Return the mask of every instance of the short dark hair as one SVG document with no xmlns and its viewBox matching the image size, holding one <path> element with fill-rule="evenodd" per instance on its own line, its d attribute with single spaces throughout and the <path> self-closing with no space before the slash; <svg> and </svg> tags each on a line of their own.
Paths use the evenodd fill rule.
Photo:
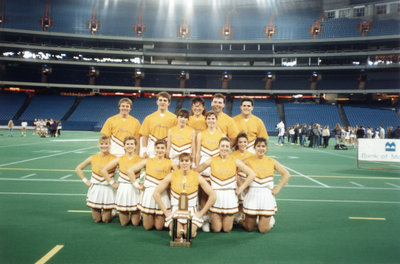
<svg viewBox="0 0 400 264">
<path fill-rule="evenodd" d="M 251 98 L 244 97 L 246 98 L 242 98 L 240 102 L 240 105 L 244 104 L 242 103 L 245 102 L 250 102 L 253 107 L 254 105 L 254 100 Z"/>
<path fill-rule="evenodd" d="M 177 117 L 182 116 L 180 117 L 187 118 L 188 120 L 189 116 L 189 111 L 186 109 L 180 109 L 177 114 Z"/>
<path fill-rule="evenodd" d="M 216 98 L 222 98 L 224 103 L 225 103 L 225 96 L 224 95 L 220 93 L 216 93 L 215 95 L 214 93 L 213 99 Z"/>
<path fill-rule="evenodd" d="M 167 92 L 164 91 L 157 94 L 157 99 L 159 99 L 159 97 L 163 97 L 168 99 L 169 103 L 171 100 L 171 95 Z"/>
<path fill-rule="evenodd" d="M 265 143 L 266 145 L 267 146 L 268 146 L 268 142 L 266 138 L 262 137 L 257 137 L 259 138 L 256 138 L 254 145 L 255 148 L 259 143 Z"/>
</svg>

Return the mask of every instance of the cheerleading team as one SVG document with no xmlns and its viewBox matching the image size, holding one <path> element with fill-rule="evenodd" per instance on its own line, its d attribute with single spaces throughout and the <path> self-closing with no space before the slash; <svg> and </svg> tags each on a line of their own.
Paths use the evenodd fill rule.
<svg viewBox="0 0 400 264">
<path fill-rule="evenodd" d="M 102 135 L 98 141 L 100 152 L 89 157 L 76 167 L 76 173 L 89 188 L 86 203 L 91 209 L 94 222 L 112 222 L 114 208 L 118 211 L 119 219 L 122 226 L 130 224 L 138 226 L 141 221 L 145 230 L 161 230 L 165 227 L 170 227 L 171 217 L 177 208 L 179 196 L 183 191 L 188 194 L 193 227 L 192 232 L 195 237 L 198 228 L 203 227 L 203 231 L 209 231 L 210 227 L 204 229 L 211 215 L 211 228 L 213 232 L 228 232 L 232 231 L 235 215 L 240 211 L 238 220 L 246 231 L 253 231 L 256 226 L 261 233 L 269 232 L 275 221 L 274 216 L 277 210 L 275 197 L 290 178 L 290 174 L 278 161 L 266 156 L 268 148 L 266 128 L 251 113 L 254 102 L 245 98 L 241 102 L 242 115 L 235 118 L 236 124 L 223 113 L 225 98 L 219 94 L 214 95 L 211 103 L 213 111 L 205 113 L 205 101 L 201 98 L 193 98 L 191 102 L 191 116 L 186 109 L 181 109 L 176 116 L 167 110 L 172 98 L 168 93 L 162 92 L 157 95 L 158 110 L 146 118 L 142 126 L 129 116 L 133 101 L 124 98 L 119 102 L 120 114 L 108 120 L 102 131 Z M 279 183 L 274 187 L 273 180 L 274 170 L 282 176 Z M 84 169 L 90 165 L 92 169 L 91 179 L 85 178 Z M 128 119 L 132 125 L 132 132 L 125 131 L 125 123 Z M 143 158 L 137 154 L 140 147 L 140 136 L 144 139 L 142 148 Z M 180 221 L 178 228 L 185 230 L 186 221 Z M 140 170 L 144 171 L 144 179 L 139 179 Z M 236 150 L 232 152 L 232 139 L 236 144 Z M 116 150 L 115 155 L 110 153 L 110 145 Z M 115 180 L 115 173 L 118 168 L 119 178 Z M 253 130 L 252 119 L 257 128 Z M 124 154 L 118 149 L 122 145 Z M 121 138 L 126 133 L 125 139 Z"/>
</svg>

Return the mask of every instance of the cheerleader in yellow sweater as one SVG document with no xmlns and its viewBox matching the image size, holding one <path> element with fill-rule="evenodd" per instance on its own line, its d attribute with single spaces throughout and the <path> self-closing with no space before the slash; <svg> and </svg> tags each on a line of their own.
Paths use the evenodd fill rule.
<svg viewBox="0 0 400 264">
<path fill-rule="evenodd" d="M 157 230 L 163 230 L 165 219 L 163 211 L 158 206 L 153 198 L 153 194 L 155 189 L 158 185 L 173 169 L 177 169 L 177 165 L 169 159 L 165 158 L 166 150 L 166 142 L 163 140 L 159 140 L 155 142 L 155 151 L 156 157 L 144 159 L 139 162 L 128 169 L 128 174 L 133 183 L 135 180 L 135 174 L 143 168 L 145 168 L 145 174 L 144 188 L 145 188 L 138 206 L 142 213 L 143 221 L 143 226 L 146 230 L 150 230 L 154 228 Z M 163 191 L 162 198 L 164 203 L 169 210 L 170 207 L 170 201 L 167 193 Z"/>
<path fill-rule="evenodd" d="M 197 233 L 197 228 L 201 227 L 203 222 L 202 218 L 207 212 L 216 199 L 215 193 L 205 179 L 199 175 L 199 173 L 191 169 L 192 160 L 189 153 L 182 153 L 179 157 L 179 169 L 174 171 L 166 176 L 156 188 L 153 195 L 154 199 L 166 217 L 166 224 L 164 225 L 171 227 L 173 213 L 178 209 L 179 198 L 181 193 L 184 191 L 188 194 L 188 206 L 192 216 L 192 237 L 195 237 Z M 199 186 L 200 186 L 208 196 L 208 200 L 201 210 L 197 211 L 198 194 Z M 161 195 L 168 187 L 170 185 L 171 200 L 172 210 L 168 209 L 162 200 Z M 187 230 L 186 226 L 187 222 L 185 218 L 178 221 L 178 230 Z"/>
<path fill-rule="evenodd" d="M 125 227 L 130 221 L 134 226 L 138 226 L 140 222 L 140 212 L 138 208 L 138 204 L 140 199 L 139 188 L 139 184 L 136 182 L 132 183 L 127 172 L 130 167 L 142 160 L 136 153 L 136 149 L 138 145 L 137 139 L 133 136 L 127 136 L 124 140 L 125 155 L 124 155 L 113 160 L 104 167 L 102 171 L 102 175 L 113 188 L 117 190 L 115 202 L 116 204 L 116 209 L 119 213 L 120 224 Z M 111 178 L 109 172 L 107 171 L 114 170 L 118 166 L 119 173 L 118 182 Z M 138 178 L 139 174 L 135 174 L 136 178 Z"/>
<path fill-rule="evenodd" d="M 102 222 L 108 223 L 113 219 L 112 211 L 115 207 L 115 192 L 112 186 L 104 178 L 101 173 L 102 169 L 110 162 L 116 158 L 115 156 L 109 153 L 110 147 L 110 138 L 106 136 L 102 136 L 98 141 L 100 152 L 91 156 L 77 166 L 75 172 L 89 188 L 87 195 L 87 206 L 91 207 L 93 220 L 97 223 Z M 92 173 L 90 181 L 85 177 L 83 169 L 90 165 L 92 168 Z M 112 179 L 114 176 L 115 170 L 113 169 L 108 172 Z"/>
</svg>

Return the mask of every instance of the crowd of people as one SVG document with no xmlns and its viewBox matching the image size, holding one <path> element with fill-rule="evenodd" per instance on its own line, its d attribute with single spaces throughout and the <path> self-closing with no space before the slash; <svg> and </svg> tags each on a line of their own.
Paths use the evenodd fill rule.
<svg viewBox="0 0 400 264">
<path fill-rule="evenodd" d="M 266 156 L 268 149 L 268 133 L 261 119 L 253 115 L 254 101 L 245 97 L 241 101 L 241 114 L 232 118 L 223 112 L 225 105 L 225 97 L 221 94 L 215 94 L 211 103 L 212 111 L 206 111 L 204 99 L 197 97 L 192 99 L 190 111 L 182 108 L 176 115 L 168 111 L 171 98 L 168 93 L 162 92 L 157 95 L 158 110 L 145 118 L 142 124 L 130 114 L 133 102 L 127 98 L 121 99 L 119 103 L 120 113 L 107 119 L 101 131 L 103 135 L 98 142 L 100 152 L 89 157 L 77 166 L 76 173 L 89 188 L 86 203 L 92 210 L 92 217 L 95 222 L 111 222 L 114 216 L 113 211 L 117 209 L 121 226 L 130 224 L 136 226 L 142 223 L 145 230 L 171 228 L 172 217 L 178 206 L 179 195 L 186 192 L 192 219 L 192 235 L 195 236 L 198 228 L 206 232 L 210 232 L 210 222 L 212 232 L 230 232 L 235 221 L 246 230 L 251 231 L 257 226 L 260 233 L 267 233 L 274 225 L 277 208 L 275 197 L 288 181 L 290 174 L 279 162 Z M 282 176 L 279 183 L 274 187 L 273 178 L 274 170 Z M 90 179 L 86 178 L 83 170 L 89 165 L 93 168 Z M 186 219 L 179 219 L 179 229 L 187 225 Z M 118 179 L 115 178 L 118 169 Z"/>
<path fill-rule="evenodd" d="M 54 120 L 51 118 L 49 119 L 34 119 L 33 124 L 33 134 L 39 135 L 41 137 L 59 137 L 61 134 L 62 124 L 60 120 Z"/>
<path fill-rule="evenodd" d="M 400 125 L 394 131 L 392 127 L 388 127 L 386 132 L 382 125 L 375 129 L 371 127 L 357 126 L 350 126 L 344 127 L 337 123 L 335 127 L 331 130 L 328 125 L 322 126 L 316 123 L 311 123 L 310 125 L 304 124 L 297 124 L 290 126 L 286 131 L 283 121 L 281 121 L 275 126 L 278 130 L 278 140 L 277 144 L 281 146 L 284 144 L 286 136 L 289 144 L 299 145 L 303 147 L 320 147 L 327 148 L 329 145 L 330 138 L 334 138 L 335 142 L 335 145 L 342 144 L 355 147 L 357 146 L 357 139 L 360 138 L 381 139 L 388 138 L 400 138 Z"/>
</svg>

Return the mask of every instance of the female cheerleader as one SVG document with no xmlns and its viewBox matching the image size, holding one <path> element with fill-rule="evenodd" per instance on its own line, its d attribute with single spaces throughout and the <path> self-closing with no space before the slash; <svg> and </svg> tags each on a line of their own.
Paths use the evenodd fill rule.
<svg viewBox="0 0 400 264">
<path fill-rule="evenodd" d="M 182 153 L 188 153 L 192 156 L 194 154 L 195 142 L 195 130 L 187 125 L 189 118 L 189 111 L 185 109 L 180 109 L 177 114 L 178 125 L 173 127 L 169 129 L 168 133 L 167 146 L 167 153 L 169 158 L 177 164 L 179 161 L 179 155 Z"/>
<path fill-rule="evenodd" d="M 271 229 L 274 223 L 273 217 L 277 210 L 275 197 L 290 178 L 290 174 L 280 163 L 273 159 L 265 156 L 268 150 L 267 141 L 265 138 L 257 138 L 255 144 L 256 156 L 249 158 L 246 163 L 257 175 L 255 179 L 251 183 L 249 189 L 244 198 L 243 210 L 245 214 L 245 219 L 242 223 L 242 226 L 248 231 L 253 231 L 258 219 L 258 229 L 260 233 L 267 233 Z M 274 170 L 276 170 L 282 177 L 278 184 L 274 188 L 273 179 Z"/>
<path fill-rule="evenodd" d="M 238 212 L 238 201 L 237 197 L 251 182 L 256 176 L 254 172 L 240 160 L 236 159 L 229 155 L 231 143 L 229 138 L 223 136 L 219 143 L 219 155 L 211 158 L 200 164 L 196 169 L 198 172 L 210 167 L 211 169 L 211 187 L 216 191 L 217 199 L 216 201 L 210 209 L 211 213 L 211 225 L 213 232 L 219 232 L 222 230 L 225 232 L 230 232 L 233 227 L 234 214 Z M 236 170 L 239 169 L 247 175 L 246 181 L 237 189 Z"/>
<path fill-rule="evenodd" d="M 205 114 L 205 117 L 207 128 L 199 133 L 197 136 L 196 144 L 196 148 L 195 165 L 197 166 L 211 157 L 219 155 L 219 141 L 225 135 L 217 128 L 217 116 L 214 111 L 210 111 Z M 206 200 L 206 196 L 201 190 L 199 193 L 199 199 L 200 207 L 204 207 Z M 210 179 L 210 169 L 208 168 L 203 171 L 198 171 L 209 183 Z M 205 233 L 210 231 L 208 215 L 203 218 L 205 222 L 202 228 Z"/>
<path fill-rule="evenodd" d="M 166 218 L 165 226 L 171 229 L 172 227 L 172 217 L 174 213 L 178 208 L 180 194 L 184 192 L 188 195 L 188 205 L 192 218 L 192 237 L 195 237 L 197 233 L 197 228 L 201 227 L 203 222 L 202 218 L 207 212 L 216 199 L 216 195 L 215 193 L 205 179 L 199 175 L 199 173 L 191 169 L 192 161 L 190 154 L 186 153 L 179 154 L 179 169 L 174 171 L 166 176 L 156 188 L 153 195 L 154 199 L 164 213 Z M 198 193 L 199 185 L 209 197 L 204 207 L 198 213 L 197 208 Z M 170 186 L 170 193 L 172 210 L 167 209 L 161 198 L 161 194 Z M 186 225 L 188 220 L 179 218 L 177 230 L 184 230 L 185 233 L 187 229 Z M 180 235 L 178 232 L 178 238 Z"/>
<path fill-rule="evenodd" d="M 106 165 L 101 171 L 103 176 L 112 187 L 117 190 L 115 202 L 116 204 L 116 209 L 119 213 L 120 224 L 125 227 L 130 221 L 134 226 L 138 226 L 140 222 L 140 213 L 138 207 L 137 207 L 140 199 L 139 188 L 139 184 L 135 182 L 132 183 L 127 172 L 130 167 L 142 160 L 136 153 L 137 145 L 137 139 L 133 136 L 127 136 L 124 140 L 125 155 L 116 158 Z M 111 178 L 107 171 L 114 170 L 118 166 L 119 174 L 118 182 Z M 140 175 L 136 174 L 137 178 Z M 136 181 L 136 178 L 133 179 Z"/>
<path fill-rule="evenodd" d="M 144 159 L 134 165 L 128 169 L 128 174 L 133 182 L 135 178 L 135 173 L 139 171 L 143 168 L 145 168 L 145 178 L 144 185 L 145 189 L 143 193 L 138 207 L 142 213 L 144 230 L 151 230 L 154 226 L 156 230 L 163 230 L 165 218 L 163 212 L 156 203 L 153 197 L 154 190 L 163 179 L 170 173 L 172 169 L 177 169 L 177 165 L 169 159 L 165 158 L 167 143 L 163 140 L 157 140 L 155 143 L 155 151 L 156 157 Z M 161 197 L 167 209 L 170 209 L 170 202 L 167 192 L 162 192 Z"/>
<path fill-rule="evenodd" d="M 110 145 L 110 138 L 106 136 L 102 136 L 98 141 L 100 152 L 91 156 L 77 166 L 75 171 L 85 184 L 90 187 L 87 194 L 87 206 L 92 207 L 92 215 L 93 219 L 96 223 L 101 222 L 109 223 L 113 219 L 112 211 L 115 207 L 115 192 L 112 186 L 104 178 L 101 173 L 102 169 L 109 163 L 117 157 L 109 153 Z M 90 165 L 92 168 L 92 173 L 90 181 L 85 177 L 83 169 Z M 114 169 L 108 172 L 111 178 L 114 178 Z"/>
</svg>

